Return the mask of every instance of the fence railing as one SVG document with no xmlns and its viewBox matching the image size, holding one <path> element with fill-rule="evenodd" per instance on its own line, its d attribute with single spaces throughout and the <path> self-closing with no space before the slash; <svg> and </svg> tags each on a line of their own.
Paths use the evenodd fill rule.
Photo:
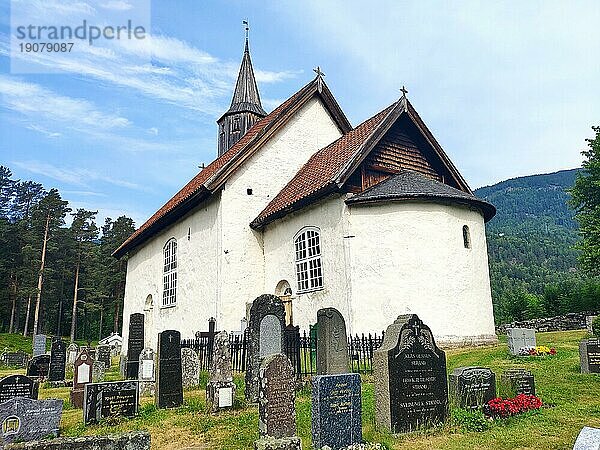
<svg viewBox="0 0 600 450">
<path fill-rule="evenodd" d="M 298 377 L 301 378 L 317 374 L 316 363 L 316 357 L 317 341 L 314 334 L 299 331 L 299 327 L 287 326 L 284 331 L 284 351 L 290 360 Z M 373 373 L 373 355 L 375 350 L 380 347 L 383 341 L 383 333 L 379 335 L 370 333 L 352 336 L 348 338 L 348 350 L 352 372 L 366 374 Z M 201 370 L 209 370 L 212 360 L 214 336 L 217 332 L 203 332 L 196 334 L 195 338 L 181 340 L 181 346 L 194 349 L 198 355 Z M 229 336 L 233 372 L 238 373 L 244 373 L 246 369 L 247 335 L 243 333 Z"/>
</svg>

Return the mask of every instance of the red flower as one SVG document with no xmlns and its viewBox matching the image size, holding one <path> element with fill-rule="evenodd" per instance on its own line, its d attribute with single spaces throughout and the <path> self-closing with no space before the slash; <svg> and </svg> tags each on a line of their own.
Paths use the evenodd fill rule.
<svg viewBox="0 0 600 450">
<path fill-rule="evenodd" d="M 493 417 L 499 417 L 503 418 L 521 413 L 530 410 L 541 409 L 542 403 L 541 399 L 533 395 L 520 394 L 513 398 L 503 399 L 499 397 L 489 401 L 485 410 L 487 414 Z"/>
</svg>

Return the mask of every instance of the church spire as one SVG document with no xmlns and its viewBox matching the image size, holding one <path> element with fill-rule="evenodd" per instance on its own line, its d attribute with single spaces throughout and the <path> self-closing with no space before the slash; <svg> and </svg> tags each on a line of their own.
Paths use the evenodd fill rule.
<svg viewBox="0 0 600 450">
<path fill-rule="evenodd" d="M 242 137 L 255 122 L 259 120 L 267 114 L 262 107 L 259 93 L 250 56 L 248 35 L 249 27 L 247 21 L 243 21 L 245 28 L 245 43 L 243 56 L 231 104 L 228 110 L 217 122 L 219 126 L 219 141 L 218 150 L 219 156 L 225 152 Z"/>
</svg>

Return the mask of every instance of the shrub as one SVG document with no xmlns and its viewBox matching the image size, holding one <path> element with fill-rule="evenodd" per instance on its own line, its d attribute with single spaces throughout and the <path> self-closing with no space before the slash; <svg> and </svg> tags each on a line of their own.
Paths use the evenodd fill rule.
<svg viewBox="0 0 600 450">
<path fill-rule="evenodd" d="M 595 336 L 600 336 L 600 316 L 597 316 L 593 319 L 592 324 L 592 331 Z"/>
<path fill-rule="evenodd" d="M 472 411 L 461 409 L 453 409 L 451 412 L 451 417 L 452 423 L 463 431 L 468 431 L 481 432 L 487 430 L 490 426 L 490 422 L 481 411 L 477 410 Z"/>
</svg>

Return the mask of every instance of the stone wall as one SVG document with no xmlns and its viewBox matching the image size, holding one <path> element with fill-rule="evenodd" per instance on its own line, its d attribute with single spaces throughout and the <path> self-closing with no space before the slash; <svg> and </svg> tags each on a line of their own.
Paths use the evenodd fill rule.
<svg viewBox="0 0 600 450">
<path fill-rule="evenodd" d="M 115 435 L 103 436 L 90 436 L 71 438 L 61 438 L 12 444 L 6 445 L 5 450 L 150 450 L 150 433 L 139 431 Z"/>
<path fill-rule="evenodd" d="M 586 312 L 581 313 L 569 313 L 565 315 L 557 316 L 546 318 L 533 319 L 524 321 L 514 322 L 496 327 L 497 334 L 505 334 L 507 328 L 511 328 L 515 327 L 520 328 L 532 328 L 539 332 L 554 331 L 566 331 L 571 330 L 586 329 L 586 316 L 595 315 L 599 313 Z"/>
</svg>

